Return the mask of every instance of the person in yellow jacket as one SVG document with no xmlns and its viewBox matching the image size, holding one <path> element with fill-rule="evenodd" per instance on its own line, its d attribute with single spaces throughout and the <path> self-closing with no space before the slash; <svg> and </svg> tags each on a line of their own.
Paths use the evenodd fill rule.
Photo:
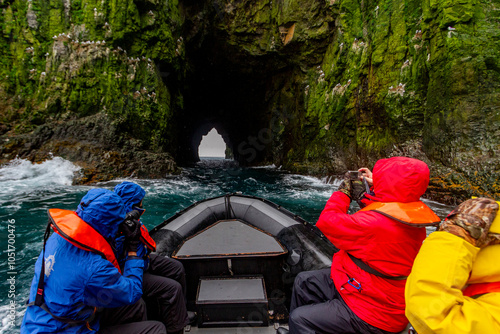
<svg viewBox="0 0 500 334">
<path fill-rule="evenodd" d="M 415 260 L 412 271 L 407 280 L 405 291 L 406 307 L 406 316 L 418 334 L 442 333 L 457 334 L 487 334 L 500 333 L 500 213 L 497 217 L 499 206 L 497 202 L 487 198 L 476 198 L 464 202 L 451 212 L 436 232 L 430 234 L 423 244 Z"/>
</svg>

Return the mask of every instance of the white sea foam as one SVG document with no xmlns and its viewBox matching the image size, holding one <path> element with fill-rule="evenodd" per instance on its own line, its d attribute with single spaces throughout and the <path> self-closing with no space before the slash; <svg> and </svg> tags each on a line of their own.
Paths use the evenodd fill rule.
<svg viewBox="0 0 500 334">
<path fill-rule="evenodd" d="M 270 164 L 272 165 L 258 166 L 252 168 L 254 169 L 280 169 L 278 168 L 277 168 L 275 164 Z"/>
<path fill-rule="evenodd" d="M 68 188 L 72 184 L 74 176 L 81 169 L 71 162 L 60 157 L 55 157 L 38 164 L 33 163 L 25 159 L 15 159 L 8 163 L 0 167 L 0 206 L 10 212 L 19 210 L 24 202 L 32 200 L 32 197 L 41 192 L 45 193 L 44 197 L 47 199 L 45 195 L 49 195 L 52 190 L 59 187 L 63 187 Z"/>
<path fill-rule="evenodd" d="M 19 328 L 20 322 L 24 315 L 26 309 L 24 305 L 21 306 L 22 303 L 16 303 L 16 307 L 13 309 L 10 308 L 10 305 L 0 305 L 0 317 L 1 321 L 0 328 L 0 334 L 11 333 L 16 333 L 16 327 Z M 12 318 L 15 318 L 14 326 L 12 326 Z"/>
<path fill-rule="evenodd" d="M 44 161 L 43 163 L 36 164 L 24 159 L 20 159 L 16 158 L 7 164 L 3 165 L 0 169 L 0 181 L 4 185 L 9 183 L 18 187 L 20 186 L 33 188 L 56 184 L 57 185 L 71 185 L 74 175 L 81 169 L 79 167 L 69 161 L 59 157 L 53 157 L 52 159 Z"/>
</svg>

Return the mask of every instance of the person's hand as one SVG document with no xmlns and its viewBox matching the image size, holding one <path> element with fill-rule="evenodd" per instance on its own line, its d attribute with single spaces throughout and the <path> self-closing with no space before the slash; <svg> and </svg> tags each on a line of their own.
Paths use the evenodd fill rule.
<svg viewBox="0 0 500 334">
<path fill-rule="evenodd" d="M 339 186 L 337 191 L 343 192 L 345 194 L 352 200 L 352 181 L 350 178 L 350 173 L 348 172 L 347 171 L 344 175 L 343 180 Z"/>
<path fill-rule="evenodd" d="M 126 248 L 128 252 L 137 252 L 138 247 L 140 242 L 141 230 L 140 232 L 141 225 L 139 221 L 135 219 L 127 219 L 119 226 L 122 232 L 125 237 Z"/>
<path fill-rule="evenodd" d="M 365 179 L 368 183 L 370 187 L 373 186 L 373 179 L 372 172 L 367 168 L 361 168 L 357 170 L 361 173 L 362 173 L 362 175 L 361 177 Z"/>
<path fill-rule="evenodd" d="M 494 200 L 487 198 L 476 198 L 465 201 L 458 206 L 451 212 L 440 226 L 439 230 L 448 232 L 464 239 L 476 247 L 482 248 L 494 244 L 500 244 L 500 234 L 489 234 L 490 227 L 498 212 L 499 206 Z"/>
<path fill-rule="evenodd" d="M 356 201 L 361 208 L 362 208 L 366 205 L 362 204 L 361 200 L 363 196 L 366 192 L 366 188 L 362 181 L 352 181 L 351 198 L 352 200 Z"/>
<path fill-rule="evenodd" d="M 132 210 L 126 214 L 126 216 L 125 220 L 139 220 L 141 216 L 141 213 L 137 210 Z"/>
</svg>

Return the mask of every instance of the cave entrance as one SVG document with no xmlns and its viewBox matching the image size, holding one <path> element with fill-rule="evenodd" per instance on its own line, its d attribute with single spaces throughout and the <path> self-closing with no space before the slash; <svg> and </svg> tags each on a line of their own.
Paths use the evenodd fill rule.
<svg viewBox="0 0 500 334">
<path fill-rule="evenodd" d="M 197 1 L 186 4 L 185 40 L 184 45 L 187 66 L 181 90 L 182 96 L 182 112 L 176 114 L 176 121 L 178 132 L 178 144 L 176 148 L 175 158 L 179 165 L 189 166 L 199 161 L 204 154 L 198 150 L 202 138 L 214 127 L 222 137 L 233 160 L 242 166 L 255 166 L 273 161 L 277 156 L 273 150 L 272 133 L 268 134 L 273 116 L 278 111 L 288 114 L 293 114 L 296 103 L 294 99 L 295 87 L 290 85 L 295 65 L 290 66 L 288 56 L 281 57 L 275 52 L 265 52 L 260 47 L 247 49 L 253 42 L 244 38 L 236 43 L 225 30 L 220 30 L 220 16 L 210 6 L 206 7 Z M 202 17 L 197 14 L 205 10 L 209 12 L 202 15 L 204 23 L 201 27 L 199 21 L 190 18 Z M 286 98 L 280 98 L 281 90 L 287 90 Z"/>
<path fill-rule="evenodd" d="M 227 153 L 227 145 L 222 136 L 218 132 L 215 128 L 212 128 L 206 135 L 202 136 L 201 142 L 198 148 L 198 155 L 200 159 L 221 158 L 226 158 L 227 156 L 226 151 Z"/>
</svg>

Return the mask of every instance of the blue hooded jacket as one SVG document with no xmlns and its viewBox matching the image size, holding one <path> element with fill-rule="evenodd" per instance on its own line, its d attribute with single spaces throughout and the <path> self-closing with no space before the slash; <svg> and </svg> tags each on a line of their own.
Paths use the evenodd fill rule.
<svg viewBox="0 0 500 334">
<path fill-rule="evenodd" d="M 117 185 L 114 189 L 115 193 L 119 195 L 124 203 L 125 209 L 127 213 L 133 211 L 135 206 L 139 204 L 144 198 L 146 193 L 144 189 L 136 183 L 126 181 Z M 137 256 L 144 258 L 144 270 L 147 270 L 148 266 L 149 266 L 148 251 L 147 247 L 141 242 L 139 245 L 137 252 Z M 120 237 L 117 241 L 117 257 L 119 262 L 122 263 L 124 259 L 123 253 L 124 242 L 124 238 Z"/>
<path fill-rule="evenodd" d="M 132 182 L 125 181 L 117 185 L 116 185 L 114 189 L 115 193 L 119 195 L 123 201 L 125 210 L 127 213 L 134 210 L 134 206 L 138 204 L 142 201 L 146 194 L 145 190 L 137 184 Z"/>
<path fill-rule="evenodd" d="M 58 234 L 53 233 L 48 240 L 45 249 L 45 257 L 41 253 L 35 265 L 35 273 L 31 287 L 29 300 L 31 303 L 35 299 L 42 261 L 45 261 L 44 294 L 45 303 L 50 311 L 56 316 L 76 320 L 86 320 L 94 311 L 94 307 L 118 307 L 132 304 L 138 301 L 142 294 L 143 259 L 133 258 L 126 261 L 122 275 L 110 262 L 99 255 L 76 247 Z M 121 198 L 111 191 L 104 189 L 91 189 L 82 199 L 76 212 L 78 216 L 91 226 L 112 243 L 118 231 L 118 226 L 125 218 L 125 211 Z M 21 334 L 48 333 L 94 333 L 99 330 L 99 316 L 89 324 L 93 332 L 84 324 L 74 325 L 68 325 L 55 319 L 48 313 L 40 307 L 34 305 L 27 308 L 21 327 Z"/>
</svg>

